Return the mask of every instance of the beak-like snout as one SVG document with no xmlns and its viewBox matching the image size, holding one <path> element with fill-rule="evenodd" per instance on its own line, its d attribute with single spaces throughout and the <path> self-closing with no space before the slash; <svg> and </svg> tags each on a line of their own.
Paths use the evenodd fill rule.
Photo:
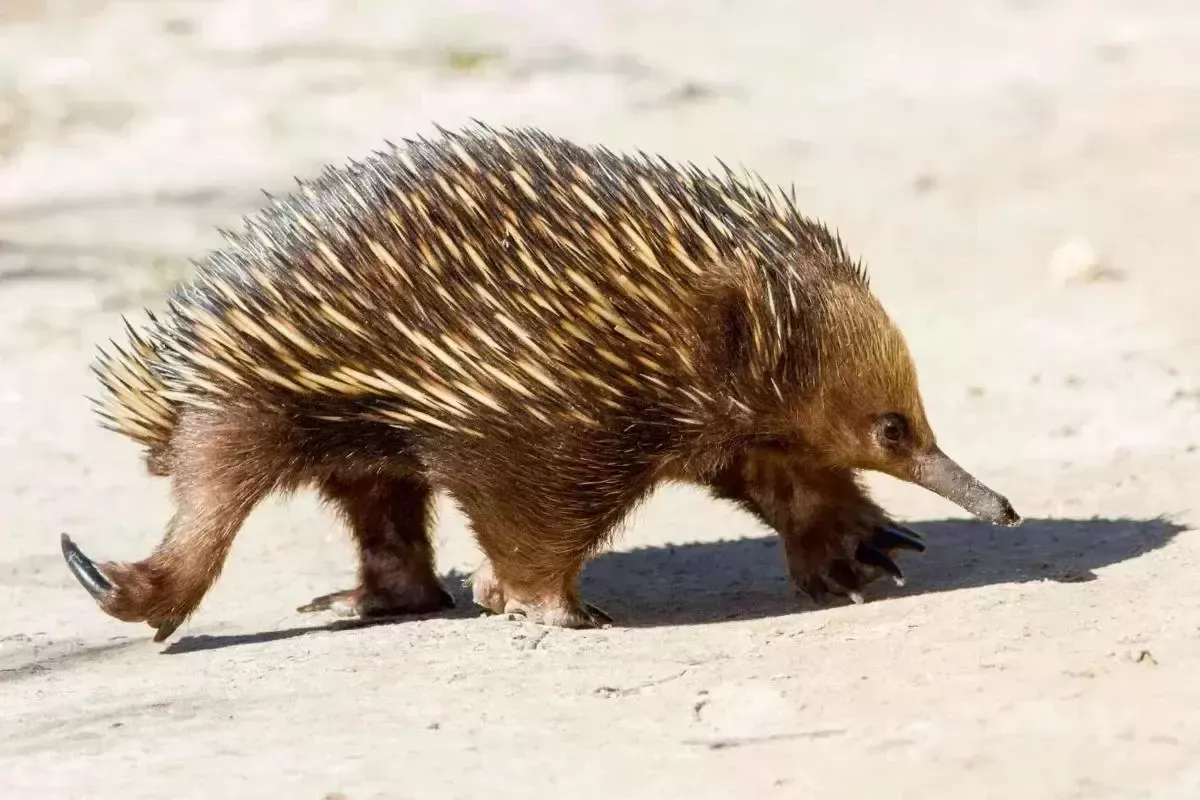
<svg viewBox="0 0 1200 800">
<path fill-rule="evenodd" d="M 981 519 L 994 524 L 1012 527 L 1020 524 L 1022 519 L 1006 498 L 984 485 L 935 446 L 930 452 L 915 459 L 913 482 L 947 499 Z"/>
</svg>

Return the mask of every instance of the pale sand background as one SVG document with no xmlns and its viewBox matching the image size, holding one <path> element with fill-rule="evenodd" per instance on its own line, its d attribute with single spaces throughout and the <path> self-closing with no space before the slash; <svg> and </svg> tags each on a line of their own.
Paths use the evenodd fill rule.
<svg viewBox="0 0 1200 800">
<path fill-rule="evenodd" d="M 417 798 L 1200 797 L 1200 510 L 1200 277 L 1200 6 L 1191 0 L 927 0 L 923 2 L 318 2 L 245 0 L 41 3 L 0 0 L 0 531 L 0 796 L 16 798 Z M 261 508 L 238 541 L 225 576 L 195 618 L 163 649 L 146 630 L 103 617 L 61 565 L 57 536 L 67 530 L 94 556 L 140 557 L 157 541 L 168 513 L 166 484 L 143 476 L 136 448 L 96 427 L 86 401 L 92 345 L 119 332 L 119 316 L 149 303 L 261 195 L 388 139 L 469 119 L 542 125 L 564 135 L 711 162 L 714 154 L 795 186 L 807 211 L 827 219 L 870 264 L 877 290 L 911 337 L 933 419 L 948 450 L 1013 501 L 1030 522 L 1015 531 L 986 527 L 922 491 L 877 480 L 883 501 L 928 534 L 930 553 L 905 559 L 908 587 L 875 586 L 866 605 L 817 610 L 788 596 L 776 542 L 742 515 L 689 491 L 664 491 L 638 516 L 618 547 L 588 569 L 587 591 L 625 624 L 603 632 L 546 631 L 478 615 L 467 603 L 446 618 L 336 631 L 290 609 L 353 578 L 347 535 L 308 497 Z M 470 568 L 476 558 L 459 516 L 445 510 L 440 555 L 445 570 Z M 1085 243 L 1118 275 L 1089 272 Z"/>
</svg>

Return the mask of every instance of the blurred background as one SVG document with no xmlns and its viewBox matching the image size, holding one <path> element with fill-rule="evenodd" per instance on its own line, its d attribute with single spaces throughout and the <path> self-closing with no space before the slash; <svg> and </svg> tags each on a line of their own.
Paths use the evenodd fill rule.
<svg viewBox="0 0 1200 800">
<path fill-rule="evenodd" d="M 648 150 L 710 166 L 716 157 L 795 188 L 802 210 L 827 222 L 869 266 L 876 291 L 907 333 L 921 372 L 931 416 L 948 451 L 1005 494 L 1029 518 L 1150 518 L 1169 512 L 1194 525 L 1200 439 L 1200 5 L 1192 0 L 771 1 L 671 0 L 476 1 L 340 0 L 0 0 L 0 511 L 7 555 L 0 554 L 0 595 L 6 603 L 0 666 L 53 682 L 55 659 L 82 657 L 106 637 L 143 637 L 95 613 L 61 566 L 56 537 L 65 529 L 98 557 L 138 557 L 158 539 L 169 510 L 166 485 L 144 478 L 136 447 L 98 429 L 84 397 L 95 389 L 87 369 L 95 344 L 120 333 L 122 314 L 138 320 L 241 215 L 322 168 L 440 124 L 532 125 L 587 143 Z M 297 624 L 287 609 L 354 573 L 345 534 L 304 504 L 256 518 L 196 626 L 252 631 Z M 1196 630 L 1195 592 L 1169 564 L 1196 563 L 1195 546 L 1121 566 L 1104 594 L 1048 603 L 1039 625 L 1069 639 L 1121 604 L 1156 630 Z M 682 506 L 676 493 L 647 507 L 627 546 L 714 540 L 750 532 L 747 521 L 711 506 Z M 972 630 L 1016 621 L 958 619 L 947 609 L 936 634 L 947 664 L 976 658 Z M 954 516 L 956 510 L 924 493 L 883 481 L 880 496 L 911 518 Z M 979 532 L 955 554 L 937 563 L 948 570 L 1009 558 L 1001 540 Z M 1095 540 L 1064 539 L 1052 557 L 1018 549 L 1030 573 L 1085 557 Z M 1094 764 L 1103 747 L 1083 728 L 1066 736 L 1058 764 Z M 446 510 L 446 566 L 470 564 L 471 545 L 452 509 Z M 141 651 L 113 656 L 112 669 L 135 674 L 162 662 Z M 668 637 L 645 645 L 657 656 L 694 646 Z M 25 684 L 20 719 L 38 718 L 33 684 Z M 1200 647 L 1174 639 L 1180 664 L 1196 665 Z M 975 611 L 1012 597 L 983 585 Z M 51 762 L 52 750 L 27 752 L 26 771 Z M 883 728 L 927 712 L 895 707 Z M 887 614 L 888 605 L 870 605 L 842 613 Z M 667 562 L 664 587 L 682 579 Z"/>
<path fill-rule="evenodd" d="M 1198 409 L 1193 368 L 1167 362 L 1199 352 L 1194 317 L 1200 202 L 1200 9 L 1183 0 L 981 0 L 973 3 L 793 2 L 542 1 L 340 2 L 336 0 L 62 1 L 4 0 L 0 5 L 0 351 L 8 365 L 0 392 L 13 406 L 2 422 L 10 439 L 60 438 L 59 427 L 36 418 L 53 407 L 84 421 L 80 400 L 91 344 L 119 331 L 119 317 L 159 303 L 165 290 L 218 240 L 216 226 L 233 227 L 270 192 L 395 139 L 478 118 L 494 125 L 534 125 L 581 141 L 650 150 L 712 166 L 716 157 L 796 187 L 802 209 L 834 226 L 871 268 L 874 286 L 908 333 L 926 382 L 955 386 L 928 398 L 946 436 L 962 443 L 981 466 L 1060 464 L 1068 455 L 1106 458 L 1133 448 L 1175 449 Z M 987 416 L 987 424 L 1029 434 L 1007 437 L 1002 452 L 973 430 L 982 418 L 954 413 L 964 403 Z M 45 477 L 22 467 L 13 479 L 38 498 L 56 495 Z M 1139 393 L 1115 393 L 1134 381 Z"/>
</svg>

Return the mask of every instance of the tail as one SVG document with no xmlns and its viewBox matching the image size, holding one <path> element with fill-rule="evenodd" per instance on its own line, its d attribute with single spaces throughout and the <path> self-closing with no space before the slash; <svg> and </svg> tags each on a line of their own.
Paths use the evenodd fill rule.
<svg viewBox="0 0 1200 800">
<path fill-rule="evenodd" d="M 146 336 L 136 332 L 126 319 L 125 324 L 128 340 L 128 351 L 115 342 L 111 342 L 115 355 L 101 348 L 93 369 L 105 391 L 100 399 L 92 398 L 93 406 L 104 428 L 122 434 L 147 448 L 146 463 L 151 474 L 161 476 L 169 474 L 168 456 L 170 441 L 178 418 L 178 406 L 165 395 L 169 389 L 153 368 L 162 362 L 160 353 Z M 151 314 L 151 326 L 157 322 Z"/>
</svg>

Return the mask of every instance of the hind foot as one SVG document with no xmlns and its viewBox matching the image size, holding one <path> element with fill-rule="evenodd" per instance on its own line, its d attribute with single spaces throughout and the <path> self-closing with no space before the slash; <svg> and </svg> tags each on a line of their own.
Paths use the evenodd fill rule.
<svg viewBox="0 0 1200 800">
<path fill-rule="evenodd" d="M 472 596 L 476 604 L 496 614 L 518 614 L 535 623 L 553 627 L 573 629 L 593 629 L 613 625 L 612 617 L 595 605 L 570 597 L 563 593 L 545 595 L 539 600 L 520 599 L 504 589 L 495 575 L 490 562 L 485 562 L 471 577 Z"/>
<path fill-rule="evenodd" d="M 572 602 L 559 599 L 553 599 L 535 603 L 531 603 L 515 600 L 507 601 L 503 612 L 507 614 L 518 614 L 535 623 L 547 626 L 581 630 L 607 627 L 612 625 L 612 618 L 602 610 L 591 604 L 579 601 Z"/>
<path fill-rule="evenodd" d="M 409 587 L 400 590 L 388 589 L 367 590 L 362 587 L 340 591 L 320 596 L 297 608 L 297 612 L 306 613 L 329 611 L 339 616 L 363 619 L 381 618 L 432 613 L 454 608 L 455 602 L 451 594 L 438 584 L 429 586 Z"/>
<path fill-rule="evenodd" d="M 111 562 L 95 563 L 78 548 L 65 532 L 61 537 L 62 552 L 68 568 L 101 609 L 110 616 L 125 622 L 145 622 L 156 631 L 153 641 L 160 643 L 166 640 L 195 610 L 203 591 L 192 591 L 182 582 L 172 579 L 171 574 L 147 561 L 128 564 Z"/>
</svg>

